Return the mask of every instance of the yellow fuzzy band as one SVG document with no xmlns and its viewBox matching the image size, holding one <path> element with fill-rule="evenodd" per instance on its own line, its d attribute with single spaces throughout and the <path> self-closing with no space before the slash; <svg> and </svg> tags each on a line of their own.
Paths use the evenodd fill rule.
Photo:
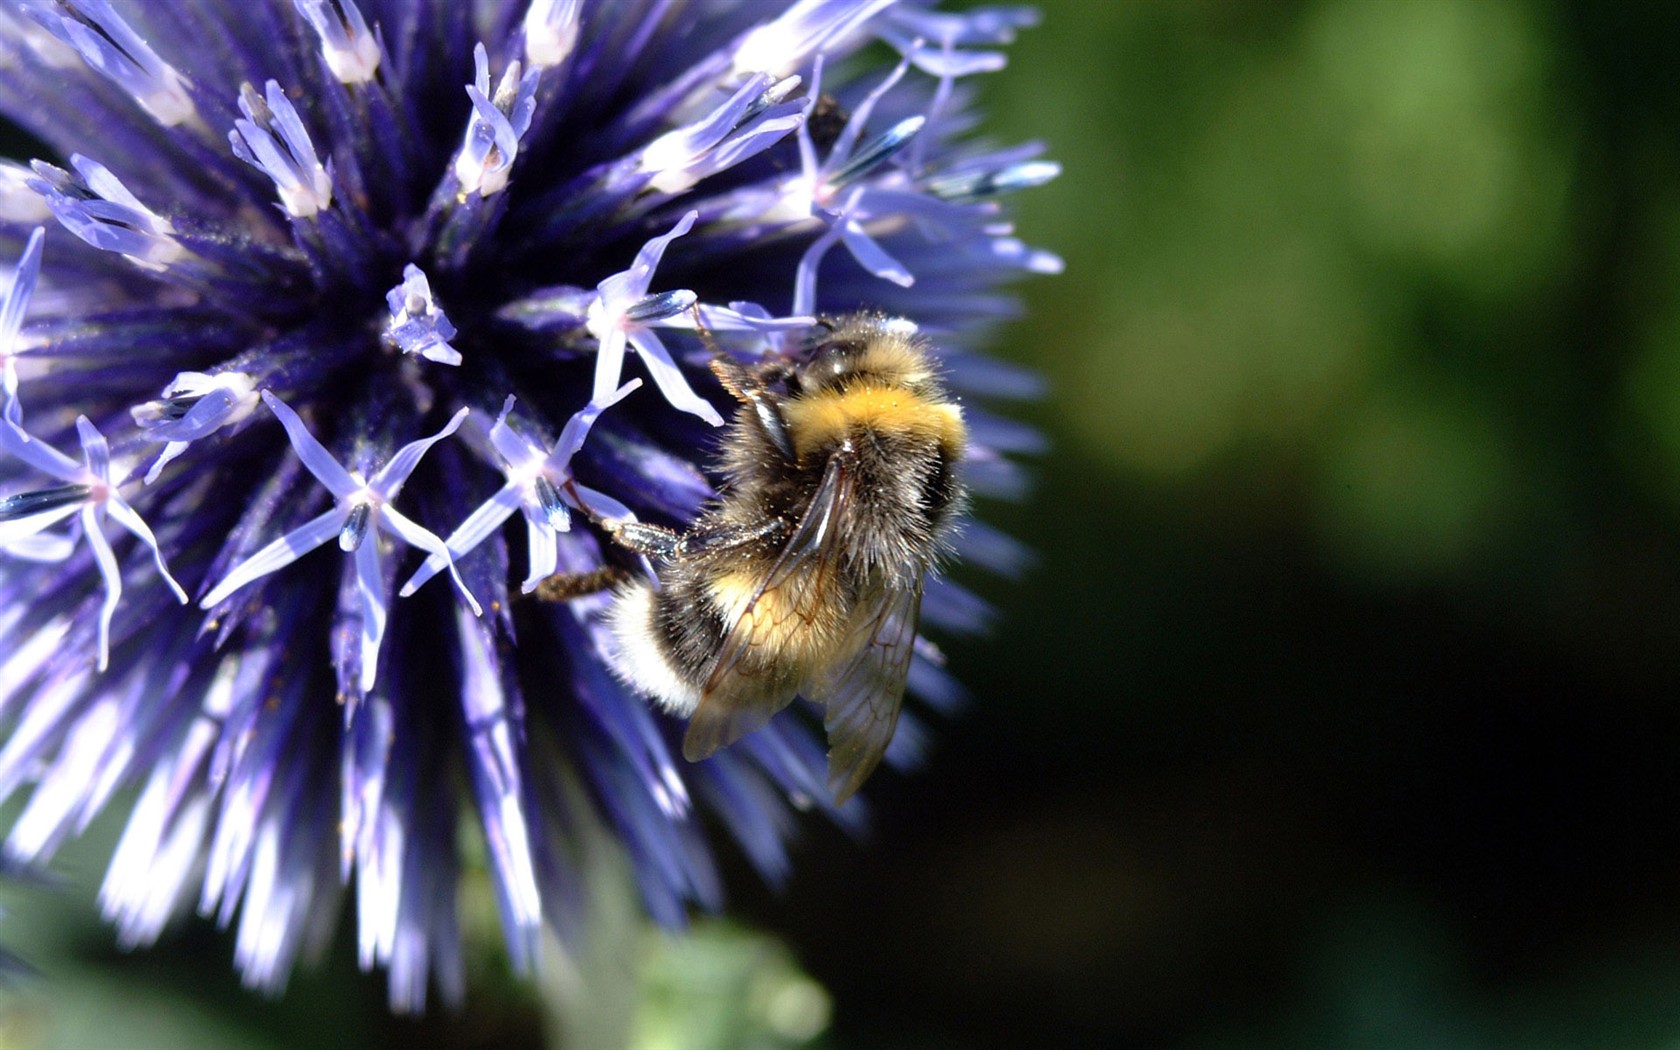
<svg viewBox="0 0 1680 1050">
<path fill-rule="evenodd" d="M 825 391 L 792 400 L 783 407 L 796 452 L 800 457 L 838 443 L 854 429 L 869 429 L 885 435 L 904 436 L 939 443 L 954 460 L 962 453 L 966 436 L 960 408 L 952 403 L 931 402 L 903 388 L 863 385 L 841 392 Z"/>
</svg>

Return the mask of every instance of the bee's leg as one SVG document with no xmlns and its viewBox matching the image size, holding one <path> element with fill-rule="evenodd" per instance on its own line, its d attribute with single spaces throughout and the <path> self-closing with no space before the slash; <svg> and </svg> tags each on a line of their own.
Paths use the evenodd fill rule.
<svg viewBox="0 0 1680 1050">
<path fill-rule="evenodd" d="M 633 552 L 651 557 L 672 558 L 683 552 L 685 535 L 669 528 L 647 523 L 617 519 L 601 519 L 599 523 L 614 541 Z"/>
<path fill-rule="evenodd" d="M 769 518 L 754 524 L 714 524 L 697 528 L 682 537 L 681 553 L 686 555 L 705 550 L 730 549 L 749 545 L 760 541 L 785 535 L 790 529 L 789 523 L 779 518 Z"/>
<path fill-rule="evenodd" d="M 557 573 L 540 581 L 531 596 L 544 601 L 567 601 L 604 592 L 615 587 L 631 576 L 627 570 L 613 565 L 604 565 L 594 570 L 579 572 Z"/>
<path fill-rule="evenodd" d="M 761 361 L 757 368 L 749 372 L 730 360 L 730 364 L 743 375 L 761 385 L 792 372 L 792 365 L 784 359 L 775 357 Z M 714 359 L 729 359 L 705 322 L 698 301 L 690 308 L 696 331 L 705 347 Z M 725 378 L 724 385 L 737 397 L 745 400 L 738 387 Z"/>
<path fill-rule="evenodd" d="M 788 524 L 780 519 L 773 518 L 753 525 L 727 524 L 711 524 L 683 533 L 664 527 L 645 523 L 606 519 L 601 522 L 602 526 L 615 541 L 634 552 L 652 557 L 669 558 L 691 556 L 705 550 L 729 549 L 747 545 L 788 531 Z"/>
<path fill-rule="evenodd" d="M 795 463 L 797 459 L 787 425 L 775 398 L 766 387 L 764 377 L 745 367 L 730 357 L 716 355 L 709 364 L 726 390 L 751 409 L 762 431 L 788 463 Z"/>
<path fill-rule="evenodd" d="M 723 356 L 723 352 L 710 329 L 705 323 L 698 300 L 690 308 L 696 331 L 708 352 L 715 358 Z"/>
</svg>

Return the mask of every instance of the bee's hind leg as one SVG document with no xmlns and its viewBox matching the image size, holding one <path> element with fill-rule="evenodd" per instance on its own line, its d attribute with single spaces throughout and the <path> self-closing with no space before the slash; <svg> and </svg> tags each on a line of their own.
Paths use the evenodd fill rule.
<svg viewBox="0 0 1680 1050">
<path fill-rule="evenodd" d="M 543 601 L 562 602 L 601 593 L 612 589 L 629 578 L 631 574 L 626 569 L 613 565 L 604 565 L 593 570 L 574 572 L 557 573 L 540 581 L 531 596 Z"/>
</svg>

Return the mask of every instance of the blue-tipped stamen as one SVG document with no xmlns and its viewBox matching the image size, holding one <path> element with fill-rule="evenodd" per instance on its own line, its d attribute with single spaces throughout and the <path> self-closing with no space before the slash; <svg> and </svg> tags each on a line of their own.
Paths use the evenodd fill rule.
<svg viewBox="0 0 1680 1050">
<path fill-rule="evenodd" d="M 547 521 L 558 531 L 568 531 L 570 523 L 570 514 L 562 501 L 560 493 L 545 475 L 538 474 L 533 481 L 533 488 L 540 508 Z"/>
<path fill-rule="evenodd" d="M 0 522 L 14 521 L 42 514 L 87 501 L 92 491 L 90 486 L 83 484 L 71 484 L 15 494 L 0 499 Z"/>
<path fill-rule="evenodd" d="M 903 119 L 878 137 L 857 150 L 840 169 L 830 176 L 829 184 L 837 188 L 848 186 L 872 172 L 908 145 L 922 129 L 926 122 L 926 117 L 918 115 Z"/>
<path fill-rule="evenodd" d="M 624 312 L 625 319 L 635 323 L 644 323 L 671 318 L 686 313 L 698 302 L 698 296 L 691 290 L 679 289 L 646 296 L 628 307 Z"/>
<path fill-rule="evenodd" d="M 930 180 L 927 187 L 929 193 L 944 200 L 956 203 L 972 203 L 1047 184 L 1061 174 L 1061 166 L 1055 162 L 1041 161 L 1030 161 L 1011 165 L 997 170 L 962 174 Z"/>
<path fill-rule="evenodd" d="M 339 547 L 346 552 L 353 552 L 360 547 L 366 536 L 371 517 L 371 507 L 366 503 L 359 503 L 350 510 L 339 531 Z"/>
</svg>

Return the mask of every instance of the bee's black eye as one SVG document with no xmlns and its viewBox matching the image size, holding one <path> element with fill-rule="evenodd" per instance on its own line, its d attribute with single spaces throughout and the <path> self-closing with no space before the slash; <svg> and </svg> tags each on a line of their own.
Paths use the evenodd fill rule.
<svg viewBox="0 0 1680 1050">
<path fill-rule="evenodd" d="M 820 360 L 821 365 L 836 375 L 842 374 L 855 368 L 866 350 L 863 341 L 851 340 L 829 342 L 825 344 Z"/>
</svg>

